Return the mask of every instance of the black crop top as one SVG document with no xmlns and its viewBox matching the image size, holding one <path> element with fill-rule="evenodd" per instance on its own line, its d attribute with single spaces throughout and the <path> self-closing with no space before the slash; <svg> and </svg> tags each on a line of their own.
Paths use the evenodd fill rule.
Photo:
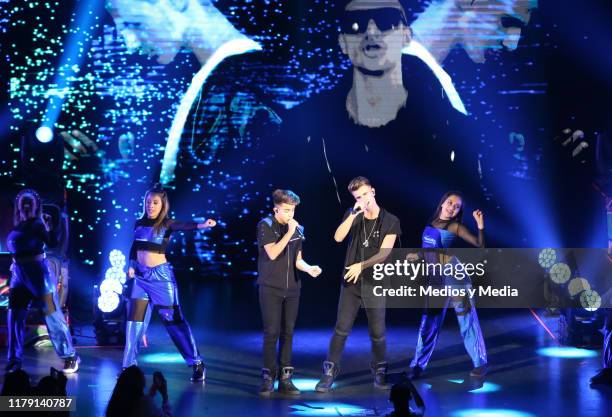
<svg viewBox="0 0 612 417">
<path fill-rule="evenodd" d="M 164 223 L 157 234 L 152 226 L 155 224 L 155 219 L 140 219 L 135 223 L 134 238 L 130 251 L 130 260 L 136 260 L 137 255 L 137 251 L 142 250 L 161 254 L 165 254 L 172 232 L 177 231 L 187 231 L 196 230 L 198 223 L 194 222 L 184 222 L 168 219 Z"/>
<path fill-rule="evenodd" d="M 483 229 L 478 229 L 478 236 L 474 236 L 464 225 L 456 221 L 437 219 L 432 222 L 431 225 L 436 228 L 446 230 L 452 233 L 466 242 L 475 247 L 484 248 L 485 246 L 485 238 Z"/>
<path fill-rule="evenodd" d="M 41 218 L 32 218 L 27 220 L 22 221 L 12 229 L 7 238 L 7 244 L 9 251 L 16 256 L 33 256 L 45 253 L 45 245 L 52 248 L 58 244 L 58 238 L 56 233 L 47 231 Z"/>
</svg>

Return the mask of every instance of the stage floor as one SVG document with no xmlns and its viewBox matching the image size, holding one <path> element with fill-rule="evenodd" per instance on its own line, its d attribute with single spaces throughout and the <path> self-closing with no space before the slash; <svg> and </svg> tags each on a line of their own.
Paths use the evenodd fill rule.
<svg viewBox="0 0 612 417">
<path fill-rule="evenodd" d="M 149 333 L 150 346 L 141 351 L 140 363 L 149 380 L 153 370 L 161 370 L 168 380 L 170 401 L 175 416 L 342 416 L 385 415 L 390 409 L 387 392 L 375 390 L 367 365 L 369 361 L 369 341 L 366 328 L 361 321 L 350 336 L 342 366 L 342 373 L 333 392 L 329 394 L 318 394 L 313 391 L 328 344 L 331 328 L 298 329 L 295 335 L 294 363 L 296 368 L 296 384 L 304 391 L 300 398 L 284 398 L 276 394 L 269 399 L 260 399 L 256 393 L 259 381 L 261 335 L 256 320 L 246 321 L 236 330 L 207 329 L 192 318 L 195 335 L 208 366 L 208 376 L 205 384 L 189 383 L 190 369 L 185 366 L 158 321 L 154 320 Z M 588 380 L 600 366 L 600 351 L 574 351 L 586 357 L 576 358 L 546 356 L 538 349 L 555 346 L 554 341 L 534 319 L 528 311 L 520 311 L 498 318 L 481 319 L 487 342 L 491 371 L 483 383 L 468 377 L 470 364 L 464 350 L 456 323 L 451 312 L 427 373 L 416 384 L 427 405 L 426 415 L 455 417 L 468 416 L 530 416 L 582 417 L 609 416 L 612 408 L 612 389 L 595 390 L 589 387 Z M 81 328 L 85 337 L 78 337 L 78 352 L 83 360 L 78 374 L 69 376 L 68 393 L 77 396 L 77 416 L 103 416 L 121 365 L 122 349 L 94 347 L 91 339 L 85 336 L 93 333 L 93 328 Z M 388 355 L 392 372 L 397 373 L 407 369 L 409 359 L 414 351 L 416 326 L 408 327 L 388 326 Z M 27 352 L 25 369 L 37 380 L 48 372 L 49 366 L 61 367 L 61 362 L 50 348 L 30 348 Z"/>
</svg>

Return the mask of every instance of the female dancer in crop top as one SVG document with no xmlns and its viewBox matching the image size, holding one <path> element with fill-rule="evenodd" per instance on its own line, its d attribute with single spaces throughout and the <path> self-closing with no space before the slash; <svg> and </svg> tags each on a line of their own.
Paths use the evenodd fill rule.
<svg viewBox="0 0 612 417">
<path fill-rule="evenodd" d="M 171 266 L 166 259 L 165 252 L 172 232 L 211 228 L 217 224 L 211 218 L 203 223 L 173 221 L 168 218 L 169 204 L 166 192 L 160 188 L 152 188 L 145 193 L 142 217 L 136 222 L 134 242 L 130 251 L 130 265 L 128 271 L 128 278 L 135 278 L 128 306 L 128 319 L 126 327 L 126 341 L 123 362 L 123 369 L 135 364 L 138 344 L 143 333 L 145 312 L 150 301 L 157 309 L 161 319 L 175 345 L 187 363 L 193 370 L 191 381 L 202 381 L 205 377 L 205 368 L 197 348 L 189 325 L 182 315 L 175 278 Z"/>
<path fill-rule="evenodd" d="M 22 365 L 24 331 L 28 307 L 31 301 L 41 304 L 50 339 L 58 356 L 64 360 L 63 373 L 73 373 L 77 371 L 80 360 L 76 354 L 68 326 L 59 305 L 56 292 L 57 283 L 54 276 L 50 274 L 44 248 L 57 246 L 57 235 L 51 231 L 48 215 L 43 217 L 41 200 L 37 192 L 31 189 L 24 189 L 16 196 L 14 212 L 14 226 L 7 238 L 8 248 L 14 257 L 11 267 L 11 274 L 9 298 L 8 324 L 9 347 L 7 352 L 8 362 L 5 371 L 10 372 L 20 369 Z"/>
<path fill-rule="evenodd" d="M 470 372 L 470 376 L 481 377 L 486 374 L 487 366 L 487 358 L 483 335 L 479 323 L 475 307 L 471 304 L 469 298 L 449 298 L 443 308 L 434 308 L 426 307 L 420 325 L 415 356 L 411 363 L 410 378 L 417 378 L 423 371 L 427 365 L 435 347 L 436 341 L 443 323 L 448 304 L 451 303 L 455 310 L 466 350 L 471 358 L 475 368 Z M 474 210 L 473 215 L 478 227 L 478 237 L 474 236 L 462 223 L 463 209 L 463 201 L 459 192 L 446 192 L 442 198 L 430 223 L 423 232 L 423 248 L 449 248 L 459 238 L 476 247 L 484 248 L 484 216 L 480 210 Z"/>
</svg>

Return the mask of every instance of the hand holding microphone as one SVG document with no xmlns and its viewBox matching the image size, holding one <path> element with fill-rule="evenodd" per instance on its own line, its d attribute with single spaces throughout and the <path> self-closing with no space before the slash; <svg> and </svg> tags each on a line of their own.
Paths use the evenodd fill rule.
<svg viewBox="0 0 612 417">
<path fill-rule="evenodd" d="M 300 225 L 299 224 L 295 219 L 292 219 L 287 222 L 288 227 L 288 231 L 291 235 L 291 236 L 295 233 L 296 229 L 298 229 Z"/>
<path fill-rule="evenodd" d="M 356 202 L 352 209 L 350 210 L 351 214 L 356 215 L 360 214 L 361 213 L 364 211 L 363 204 L 360 202 Z"/>
</svg>

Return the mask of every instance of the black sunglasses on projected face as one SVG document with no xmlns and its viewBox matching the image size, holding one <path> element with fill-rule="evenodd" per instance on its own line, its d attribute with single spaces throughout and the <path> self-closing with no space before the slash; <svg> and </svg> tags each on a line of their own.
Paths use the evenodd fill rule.
<svg viewBox="0 0 612 417">
<path fill-rule="evenodd" d="M 370 20 L 373 20 L 380 31 L 385 32 L 389 30 L 394 29 L 401 24 L 408 26 L 406 18 L 404 14 L 400 9 L 392 8 L 378 8 L 374 9 L 346 11 L 341 19 L 340 26 L 341 33 L 348 34 L 363 34 L 367 29 Z"/>
</svg>

